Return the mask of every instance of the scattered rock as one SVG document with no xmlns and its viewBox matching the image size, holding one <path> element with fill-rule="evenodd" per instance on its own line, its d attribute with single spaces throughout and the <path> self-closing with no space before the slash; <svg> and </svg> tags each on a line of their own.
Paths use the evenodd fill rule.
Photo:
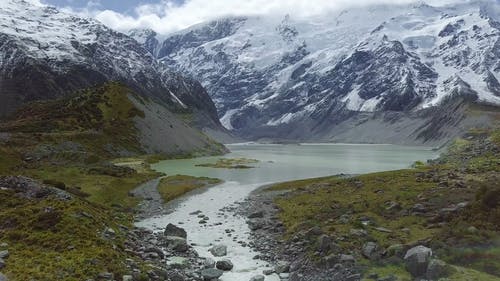
<svg viewBox="0 0 500 281">
<path fill-rule="evenodd" d="M 426 207 L 422 204 L 418 203 L 413 206 L 411 210 L 413 213 L 420 214 L 426 213 L 427 211 Z"/>
<path fill-rule="evenodd" d="M 233 266 L 233 263 L 228 259 L 223 259 L 221 260 L 216 262 L 216 268 L 224 271 L 228 271 L 232 270 Z"/>
<path fill-rule="evenodd" d="M 351 265 L 355 264 L 356 260 L 353 255 L 348 255 L 342 254 L 340 257 L 340 262 L 343 264 L 351 264 Z"/>
<path fill-rule="evenodd" d="M 227 246 L 223 245 L 216 245 L 209 249 L 210 253 L 212 253 L 213 256 L 218 257 L 226 256 L 227 254 Z"/>
<path fill-rule="evenodd" d="M 322 252 L 323 253 L 327 253 L 329 250 L 330 252 L 331 245 L 333 242 L 332 238 L 330 236 L 326 235 L 321 235 L 318 240 L 318 251 Z"/>
<path fill-rule="evenodd" d="M 263 218 L 264 216 L 264 211 L 256 211 L 258 212 L 251 213 L 248 217 L 249 219 L 256 218 Z"/>
<path fill-rule="evenodd" d="M 363 246 L 362 251 L 363 256 L 371 260 L 377 259 L 378 257 L 378 247 L 377 243 L 373 242 L 368 242 Z"/>
<path fill-rule="evenodd" d="M 101 273 L 100 273 L 97 278 L 99 280 L 113 280 L 114 278 L 114 277 L 113 273 L 105 272 Z"/>
<path fill-rule="evenodd" d="M 206 268 L 214 268 L 216 263 L 212 258 L 205 258 L 203 262 L 203 267 Z"/>
<path fill-rule="evenodd" d="M 6 265 L 4 260 L 0 258 L 0 270 L 4 268 L 5 268 Z"/>
<path fill-rule="evenodd" d="M 375 227 L 374 229 L 380 232 L 387 233 L 392 233 L 392 230 L 382 227 Z"/>
<path fill-rule="evenodd" d="M 367 231 L 363 229 L 352 229 L 351 228 L 350 233 L 353 236 L 362 237 L 367 236 Z"/>
<path fill-rule="evenodd" d="M 426 275 L 427 279 L 432 280 L 436 280 L 450 276 L 453 272 L 453 268 L 449 265 L 443 261 L 436 259 L 432 259 L 429 263 L 427 269 Z"/>
<path fill-rule="evenodd" d="M 170 260 L 167 261 L 167 265 L 173 267 L 171 268 L 176 268 L 181 269 L 189 267 L 190 263 L 189 259 L 183 257 L 179 257 L 175 256 L 168 259 Z"/>
<path fill-rule="evenodd" d="M 112 238 L 114 238 L 116 235 L 116 231 L 113 229 L 109 227 L 107 227 L 104 232 L 105 237 Z"/>
<path fill-rule="evenodd" d="M 263 281 L 265 280 L 265 276 L 261 275 L 257 275 L 253 277 L 249 280 L 252 281 Z"/>
<path fill-rule="evenodd" d="M 253 219 L 254 220 L 251 220 L 247 221 L 248 227 L 249 225 L 250 230 L 254 231 L 262 228 L 263 226 L 263 222 Z"/>
<path fill-rule="evenodd" d="M 274 274 L 276 272 L 272 269 L 265 269 L 267 270 L 263 270 L 263 274 L 267 276 L 268 275 Z"/>
<path fill-rule="evenodd" d="M 211 281 L 215 279 L 216 280 L 223 275 L 223 271 L 215 268 L 208 268 L 210 269 L 205 269 L 201 270 L 201 276 L 202 276 L 204 280 Z"/>
<path fill-rule="evenodd" d="M 0 259 L 7 259 L 9 256 L 10 255 L 8 250 L 2 250 L 4 251 L 0 251 Z"/>
<path fill-rule="evenodd" d="M 133 278 L 133 276 L 129 275 L 125 275 L 122 277 L 122 281 L 131 281 L 135 280 Z"/>
<path fill-rule="evenodd" d="M 281 261 L 277 263 L 274 269 L 275 273 L 279 274 L 284 273 L 288 273 L 290 269 L 290 264 L 287 262 Z"/>
<path fill-rule="evenodd" d="M 169 236 L 165 237 L 166 246 L 170 249 L 177 252 L 186 252 L 189 248 L 189 247 L 185 238 L 174 236 Z"/>
<path fill-rule="evenodd" d="M 409 272 L 415 277 L 421 277 L 426 275 L 427 269 L 430 259 L 432 255 L 432 250 L 424 246 L 420 245 L 410 249 L 406 253 L 404 257 L 406 267 Z"/>
<path fill-rule="evenodd" d="M 185 239 L 187 238 L 187 234 L 185 230 L 170 223 L 169 223 L 165 229 L 164 234 L 166 236 L 180 237 Z"/>
<path fill-rule="evenodd" d="M 0 281 L 8 281 L 8 279 L 4 274 L 0 273 Z"/>
</svg>

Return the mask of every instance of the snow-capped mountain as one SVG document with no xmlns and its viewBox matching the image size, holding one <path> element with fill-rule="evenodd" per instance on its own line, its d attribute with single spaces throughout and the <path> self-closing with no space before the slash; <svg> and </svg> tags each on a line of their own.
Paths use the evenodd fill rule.
<svg viewBox="0 0 500 281">
<path fill-rule="evenodd" d="M 193 124 L 199 127 L 209 127 L 216 128 L 220 126 L 215 106 L 203 87 L 195 80 L 184 77 L 163 67 L 145 48 L 132 38 L 126 35 L 112 30 L 95 20 L 82 18 L 62 12 L 53 7 L 35 4 L 21 0 L 2 0 L 0 6 L 0 116 L 11 112 L 26 102 L 34 100 L 53 98 L 71 93 L 76 90 L 100 84 L 106 81 L 121 81 L 138 92 L 161 103 L 174 112 L 193 114 Z"/>
<path fill-rule="evenodd" d="M 500 105 L 500 22 L 497 13 L 499 4 L 493 1 L 465 1 L 460 4 L 435 7 L 422 2 L 410 5 L 377 5 L 361 8 L 354 8 L 314 18 L 296 18 L 287 15 L 282 17 L 270 16 L 226 18 L 194 26 L 186 30 L 169 35 L 165 40 L 158 40 L 156 33 L 136 30 L 134 37 L 165 65 L 200 81 L 214 100 L 224 126 L 246 137 L 255 138 L 265 137 L 303 139 L 334 139 L 346 124 L 361 116 L 375 116 L 379 113 L 391 112 L 406 115 L 419 113 L 458 99 Z M 417 136 L 427 120 L 418 119 L 422 122 L 413 126 L 406 134 Z"/>
</svg>

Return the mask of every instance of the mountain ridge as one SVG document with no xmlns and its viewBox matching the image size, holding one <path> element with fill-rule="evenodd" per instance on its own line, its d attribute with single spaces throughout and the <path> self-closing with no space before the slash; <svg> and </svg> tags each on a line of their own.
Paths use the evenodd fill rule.
<svg viewBox="0 0 500 281">
<path fill-rule="evenodd" d="M 415 112 L 431 107 L 441 107 L 450 98 L 463 99 L 500 106 L 498 55 L 496 51 L 500 38 L 498 18 L 494 9 L 498 4 L 481 1 L 445 6 L 429 6 L 425 2 L 409 5 L 374 5 L 367 8 L 354 8 L 341 11 L 332 16 L 309 19 L 295 18 L 288 15 L 283 18 L 263 16 L 224 18 L 197 25 L 172 34 L 149 49 L 160 61 L 177 71 L 201 81 L 218 108 L 222 124 L 237 135 L 257 141 L 264 135 L 270 138 L 288 138 L 289 129 L 298 127 L 297 131 L 318 127 L 325 121 L 332 124 L 328 130 L 356 115 L 381 112 Z M 394 140 L 398 143 L 412 142 L 416 143 L 441 144 L 449 139 L 438 138 L 429 140 L 411 139 Z M 324 139 L 319 134 L 311 140 L 332 141 L 336 138 Z M 297 140 L 308 139 L 303 136 L 292 136 Z M 151 33 L 147 40 L 159 37 Z M 285 132 L 276 137 L 275 131 Z"/>
</svg>

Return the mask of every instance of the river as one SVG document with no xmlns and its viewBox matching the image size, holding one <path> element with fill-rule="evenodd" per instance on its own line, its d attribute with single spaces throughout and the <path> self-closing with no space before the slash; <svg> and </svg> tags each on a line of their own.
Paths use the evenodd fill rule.
<svg viewBox="0 0 500 281">
<path fill-rule="evenodd" d="M 251 248 L 241 246 L 241 241 L 248 242 L 249 229 L 244 218 L 227 212 L 223 213 L 220 209 L 224 207 L 235 207 L 253 191 L 261 186 L 278 182 L 340 174 L 358 174 L 407 168 L 415 161 L 435 158 L 438 153 L 426 147 L 419 147 L 388 145 L 317 144 L 287 145 L 257 144 L 234 144 L 227 147 L 233 152 L 223 157 L 230 158 L 248 158 L 260 160 L 256 168 L 231 170 L 202 167 L 196 167 L 195 164 L 214 163 L 219 157 L 207 157 L 191 159 L 162 161 L 152 167 L 169 175 L 181 174 L 195 176 L 204 176 L 222 179 L 225 183 L 207 189 L 202 192 L 194 192 L 172 202 L 169 207 L 173 210 L 169 214 L 140 221 L 136 225 L 161 232 L 168 223 L 179 224 L 187 231 L 189 242 L 194 244 L 197 251 L 202 257 L 212 257 L 208 250 L 214 244 L 223 244 L 228 246 L 228 258 L 234 263 L 233 270 L 224 274 L 220 279 L 224 281 L 246 281 L 263 271 L 268 265 L 261 261 L 252 259 L 257 254 Z M 199 218 L 189 214 L 199 210 L 210 218 L 208 225 L 199 224 Z M 225 229 L 235 229 L 231 238 L 226 234 Z M 277 276 L 267 276 L 266 281 L 280 280 Z"/>
</svg>

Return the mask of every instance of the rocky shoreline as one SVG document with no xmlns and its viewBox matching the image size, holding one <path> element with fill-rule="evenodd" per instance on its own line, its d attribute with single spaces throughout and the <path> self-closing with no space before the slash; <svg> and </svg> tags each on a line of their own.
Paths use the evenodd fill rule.
<svg viewBox="0 0 500 281">
<path fill-rule="evenodd" d="M 267 187 L 262 187 L 251 194 L 245 201 L 241 203 L 238 213 L 248 218 L 247 222 L 252 232 L 250 238 L 252 241 L 249 245 L 260 253 L 256 258 L 263 260 L 275 265 L 273 271 L 266 271 L 262 274 L 269 275 L 275 273 L 279 275 L 280 280 L 298 281 L 341 280 L 346 280 L 353 281 L 362 279 L 358 268 L 355 267 L 354 258 L 350 255 L 341 255 L 338 259 L 331 256 L 323 258 L 322 265 L 313 262 L 304 247 L 305 241 L 310 235 L 314 236 L 321 235 L 321 229 L 314 228 L 305 233 L 303 237 L 295 237 L 290 240 L 284 240 L 285 229 L 278 216 L 279 209 L 274 203 L 274 199 L 279 196 L 287 196 L 288 191 L 270 191 L 262 192 Z M 318 251 L 327 251 L 334 243 L 326 237 L 320 243 Z M 318 257 L 321 256 L 321 252 L 317 252 Z"/>
</svg>

